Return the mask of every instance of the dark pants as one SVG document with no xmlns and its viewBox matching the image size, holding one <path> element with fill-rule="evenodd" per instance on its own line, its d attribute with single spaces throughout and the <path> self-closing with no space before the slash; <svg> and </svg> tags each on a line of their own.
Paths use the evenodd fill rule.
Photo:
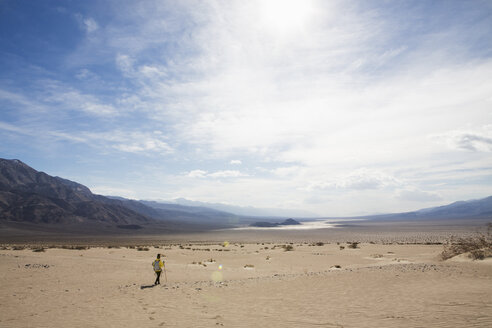
<svg viewBox="0 0 492 328">
<path fill-rule="evenodd" d="M 155 271 L 155 272 L 157 276 L 157 277 L 154 284 L 156 284 L 154 285 L 160 284 L 160 279 L 161 271 Z"/>
</svg>

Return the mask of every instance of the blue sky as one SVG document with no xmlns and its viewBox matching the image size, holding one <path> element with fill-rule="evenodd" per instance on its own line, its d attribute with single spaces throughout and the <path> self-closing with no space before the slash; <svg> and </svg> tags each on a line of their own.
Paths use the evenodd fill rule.
<svg viewBox="0 0 492 328">
<path fill-rule="evenodd" d="M 2 0 L 0 4 L 0 157 L 20 159 L 36 169 L 84 183 L 95 193 L 141 199 L 186 199 L 246 206 L 301 209 L 320 215 L 332 216 L 404 211 L 492 195 L 492 3 L 488 1 L 315 1 L 303 0 L 237 1 L 29 1 Z"/>
</svg>

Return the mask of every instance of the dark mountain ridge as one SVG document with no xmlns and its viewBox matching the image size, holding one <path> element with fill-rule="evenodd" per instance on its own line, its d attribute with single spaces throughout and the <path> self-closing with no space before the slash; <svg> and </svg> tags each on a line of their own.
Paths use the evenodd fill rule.
<svg viewBox="0 0 492 328">
<path fill-rule="evenodd" d="M 437 221 L 442 220 L 460 220 L 469 219 L 492 220 L 492 196 L 490 196 L 485 198 L 465 201 L 459 201 L 449 204 L 436 207 L 422 209 L 414 211 L 399 213 L 382 214 L 374 215 L 339 218 L 342 219 L 362 219 L 372 221 L 412 221 L 433 220 Z"/>
<path fill-rule="evenodd" d="M 93 194 L 87 187 L 72 181 L 57 177 L 53 177 L 43 172 L 39 172 L 18 160 L 10 160 L 0 159 L 0 220 L 37 223 L 75 224 L 85 222 L 97 222 L 121 225 L 132 224 L 142 224 L 151 223 L 152 219 L 139 214 L 105 197 Z"/>
<path fill-rule="evenodd" d="M 85 186 L 79 183 L 37 171 L 19 160 L 12 160 L 0 159 L 0 223 L 12 222 L 31 224 L 29 230 L 33 228 L 32 224 L 47 224 L 50 229 L 60 229 L 59 225 L 77 230 L 90 231 L 109 227 L 132 230 L 138 230 L 143 227 L 148 228 L 149 232 L 164 231 L 198 231 L 230 227 L 237 223 L 238 219 L 235 215 L 203 208 L 199 209 L 183 206 L 174 206 L 168 207 L 149 202 L 153 207 L 138 201 L 117 197 L 107 197 L 94 194 Z"/>
</svg>

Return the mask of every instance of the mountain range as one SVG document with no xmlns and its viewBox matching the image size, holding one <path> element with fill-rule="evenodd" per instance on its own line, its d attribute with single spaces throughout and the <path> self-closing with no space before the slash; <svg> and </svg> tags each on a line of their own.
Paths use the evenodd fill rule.
<svg viewBox="0 0 492 328">
<path fill-rule="evenodd" d="M 19 160 L 0 159 L 0 227 L 15 226 L 24 229 L 37 229 L 41 226 L 45 228 L 63 232 L 68 231 L 90 233 L 150 233 L 199 231 L 248 225 L 255 222 L 259 222 L 258 218 L 268 217 L 268 221 L 280 222 L 289 217 L 300 217 L 294 214 L 306 214 L 305 212 L 293 213 L 280 217 L 241 215 L 244 208 L 213 203 L 215 209 L 205 205 L 209 204 L 178 199 L 176 203 L 132 200 L 119 197 L 110 197 L 93 194 L 86 186 L 60 177 L 54 177 L 42 172 L 37 171 Z M 426 220 L 492 219 L 492 196 L 480 200 L 460 201 L 447 205 L 410 212 L 356 217 L 360 219 L 378 221 L 392 221 L 405 220 L 409 221 Z M 230 212 L 221 209 L 232 209 Z M 347 218 L 337 218 L 342 220 Z"/>
<path fill-rule="evenodd" d="M 37 171 L 19 160 L 12 160 L 0 159 L 0 224 L 19 223 L 31 225 L 43 225 L 64 230 L 83 231 L 102 231 L 137 230 L 145 229 L 151 231 L 183 231 L 204 230 L 229 227 L 239 224 L 239 216 L 210 209 L 195 208 L 180 206 L 162 206 L 157 203 L 147 202 L 150 206 L 138 201 L 115 197 L 107 197 L 93 194 L 88 188 L 78 183 L 58 177 L 54 177 L 42 172 Z"/>
</svg>

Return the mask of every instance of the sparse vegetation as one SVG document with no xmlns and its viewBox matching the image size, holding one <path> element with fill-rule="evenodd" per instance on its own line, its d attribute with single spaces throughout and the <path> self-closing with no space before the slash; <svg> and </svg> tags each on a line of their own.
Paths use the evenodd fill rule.
<svg viewBox="0 0 492 328">
<path fill-rule="evenodd" d="M 37 248 L 35 248 L 34 247 L 33 252 L 45 252 L 45 248 L 41 247 Z"/>
<path fill-rule="evenodd" d="M 488 257 L 492 257 L 492 236 L 491 232 L 492 228 L 492 223 L 488 223 L 487 234 L 479 233 L 473 236 L 465 237 L 451 237 L 448 243 L 444 245 L 444 249 L 441 254 L 441 259 L 446 260 L 458 255 L 466 253 L 470 253 L 467 255 L 474 260 L 482 260 Z"/>
<path fill-rule="evenodd" d="M 294 249 L 295 248 L 291 245 L 282 245 L 282 247 L 284 250 L 285 251 L 293 251 Z"/>
<path fill-rule="evenodd" d="M 244 267 L 245 269 L 250 268 L 254 268 L 254 265 L 250 264 L 248 264 L 244 265 Z"/>
<path fill-rule="evenodd" d="M 139 246 L 137 249 L 137 251 L 149 251 L 149 249 L 150 248 L 146 247 Z"/>
<path fill-rule="evenodd" d="M 62 249 L 77 250 L 86 250 L 90 247 L 86 246 L 76 245 L 77 246 L 71 245 L 62 245 L 61 247 Z"/>
<path fill-rule="evenodd" d="M 345 246 L 339 246 L 340 250 L 346 249 L 345 248 Z"/>
<path fill-rule="evenodd" d="M 359 242 L 350 242 L 347 247 L 353 249 L 359 248 L 358 247 Z"/>
</svg>

